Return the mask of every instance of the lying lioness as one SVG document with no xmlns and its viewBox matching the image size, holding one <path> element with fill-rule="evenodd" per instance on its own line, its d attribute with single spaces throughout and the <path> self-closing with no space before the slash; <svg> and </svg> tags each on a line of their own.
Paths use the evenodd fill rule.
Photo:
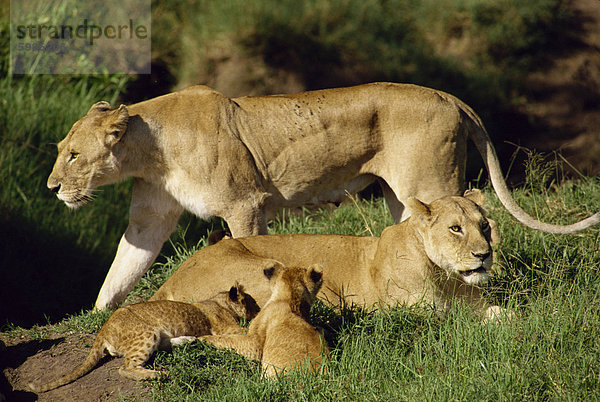
<svg viewBox="0 0 600 402">
<path fill-rule="evenodd" d="M 520 221 L 533 228 L 558 233 L 570 233 L 600 223 L 600 212 L 576 224 L 565 227 L 540 223 L 526 214 L 512 199 L 504 181 L 494 149 L 479 117 L 463 102 L 444 92 L 412 85 L 376 83 L 360 86 L 277 96 L 230 98 L 201 85 L 129 106 L 122 105 L 113 111 L 107 102 L 96 102 L 85 116 L 75 123 L 65 139 L 58 144 L 59 154 L 47 184 L 68 207 L 78 207 L 93 198 L 94 188 L 135 177 L 128 226 L 96 302 L 96 309 L 119 304 L 153 262 L 185 208 L 203 219 L 218 215 L 226 220 L 234 238 L 267 233 L 266 213 L 280 208 L 343 199 L 346 191 L 357 192 L 378 179 L 396 223 L 408 217 L 404 207 L 410 195 L 427 203 L 445 195 L 459 195 L 464 189 L 464 182 L 467 139 L 471 138 L 483 156 L 493 185 L 503 205 Z"/>
<path fill-rule="evenodd" d="M 270 295 L 269 285 L 263 274 L 264 269 L 281 264 L 288 266 L 307 266 L 315 262 L 324 266 L 324 284 L 318 296 L 332 304 L 338 304 L 342 298 L 346 302 L 370 306 L 379 302 L 387 304 L 404 303 L 409 305 L 421 301 L 430 302 L 442 311 L 454 298 L 461 298 L 490 317 L 500 311 L 497 306 L 488 307 L 482 299 L 478 286 L 487 282 L 489 270 L 492 264 L 492 244 L 498 240 L 495 224 L 485 217 L 481 206 L 485 198 L 479 189 L 465 193 L 465 197 L 448 196 L 427 204 L 409 197 L 410 218 L 402 223 L 386 228 L 379 238 L 335 235 L 316 235 L 300 234 L 261 236 L 223 240 L 199 251 L 185 261 L 155 294 L 151 300 L 163 299 L 189 301 L 212 294 L 233 281 L 239 281 L 262 307 Z"/>
</svg>

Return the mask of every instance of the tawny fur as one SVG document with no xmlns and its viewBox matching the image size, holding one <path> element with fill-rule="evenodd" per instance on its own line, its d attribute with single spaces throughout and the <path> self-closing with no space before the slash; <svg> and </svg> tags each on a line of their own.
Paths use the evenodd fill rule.
<svg viewBox="0 0 600 402">
<path fill-rule="evenodd" d="M 229 98 L 207 87 L 197 86 L 132 105 L 111 110 L 107 102 L 96 102 L 85 116 L 75 123 L 65 139 L 58 144 L 58 156 L 47 185 L 69 206 L 75 208 L 92 199 L 97 187 L 134 177 L 129 223 L 95 305 L 97 310 L 118 305 L 151 265 L 185 208 L 203 219 L 215 215 L 225 219 L 234 238 L 267 233 L 267 215 L 280 208 L 344 199 L 346 191 L 355 192 L 376 181 L 381 183 L 385 197 L 396 223 L 409 217 L 404 207 L 411 196 L 426 202 L 448 195 L 457 195 L 463 192 L 468 138 L 472 140 L 483 157 L 493 186 L 501 202 L 519 221 L 532 228 L 555 233 L 571 233 L 600 223 L 600 213 L 570 226 L 549 225 L 535 220 L 516 204 L 506 186 L 494 148 L 480 119 L 471 108 L 447 93 L 413 85 L 385 83 L 374 83 L 360 86 L 277 96 Z"/>
<path fill-rule="evenodd" d="M 322 284 L 322 267 L 317 265 L 307 268 L 284 268 L 280 264 L 264 270 L 264 274 L 269 280 L 272 294 L 261 311 L 251 323 L 246 335 L 231 335 L 203 336 L 199 338 L 217 347 L 231 349 L 251 359 L 260 360 L 263 371 L 267 376 L 274 377 L 279 373 L 307 365 L 314 373 L 329 352 L 326 342 L 323 337 L 309 322 L 310 309 Z"/>
<path fill-rule="evenodd" d="M 30 384 L 30 388 L 36 392 L 45 392 L 70 383 L 92 370 L 107 352 L 113 356 L 124 356 L 124 361 L 119 370 L 120 375 L 136 380 L 156 378 L 158 371 L 144 368 L 144 364 L 157 349 L 164 349 L 176 344 L 196 339 L 197 336 L 211 334 L 236 334 L 245 333 L 245 329 L 239 325 L 239 320 L 243 318 L 250 320 L 256 315 L 259 309 L 253 298 L 245 293 L 241 286 L 234 286 L 227 292 L 222 292 L 207 300 L 195 303 L 188 303 L 169 301 L 153 301 L 125 306 L 115 311 L 100 330 L 86 359 L 80 366 L 70 373 L 54 381 L 44 384 Z"/>
<path fill-rule="evenodd" d="M 493 259 L 492 246 L 499 238 L 494 222 L 486 218 L 481 206 L 484 200 L 483 194 L 476 190 L 467 193 L 465 197 L 444 197 L 429 204 L 425 204 L 414 198 L 407 202 L 412 214 L 408 220 L 385 229 L 379 237 L 297 234 L 261 236 L 224 240 L 200 250 L 183 263 L 155 294 L 151 299 L 183 300 L 193 294 L 203 295 L 210 294 L 225 283 L 237 280 L 242 282 L 261 306 L 270 298 L 270 288 L 263 274 L 264 269 L 281 263 L 287 266 L 306 266 L 317 261 L 324 266 L 324 284 L 319 294 L 320 298 L 335 306 L 342 300 L 349 304 L 370 306 L 382 304 L 413 304 L 421 301 L 434 304 L 442 311 L 458 297 L 486 313 L 488 306 L 483 302 L 478 285 L 486 283 Z M 460 226 L 459 233 L 452 230 L 453 226 Z"/>
</svg>

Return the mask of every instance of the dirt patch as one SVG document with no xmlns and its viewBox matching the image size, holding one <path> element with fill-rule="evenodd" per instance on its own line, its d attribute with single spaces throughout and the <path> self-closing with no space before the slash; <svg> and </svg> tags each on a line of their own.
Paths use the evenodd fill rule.
<svg viewBox="0 0 600 402">
<path fill-rule="evenodd" d="M 95 335 L 80 333 L 70 334 L 50 334 L 44 339 L 33 339 L 27 336 L 15 338 L 0 334 L 0 339 L 5 345 L 0 352 L 0 368 L 3 374 L 0 378 L 0 393 L 4 395 L 7 401 L 76 401 L 99 400 L 106 401 L 127 399 L 132 400 L 151 399 L 147 388 L 141 383 L 119 376 L 118 371 L 123 359 L 105 357 L 94 370 L 72 383 L 51 391 L 37 395 L 28 389 L 28 383 L 40 381 L 44 382 L 51 381 L 69 372 L 82 363 L 89 352 Z"/>
</svg>

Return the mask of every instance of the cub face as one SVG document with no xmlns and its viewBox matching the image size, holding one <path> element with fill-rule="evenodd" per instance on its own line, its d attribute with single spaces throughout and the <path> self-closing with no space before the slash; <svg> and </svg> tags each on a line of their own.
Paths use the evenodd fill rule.
<svg viewBox="0 0 600 402">
<path fill-rule="evenodd" d="M 86 115 L 74 124 L 68 134 L 58 145 L 58 154 L 55 164 L 46 184 L 69 208 L 77 208 L 93 198 L 93 190 L 99 186 L 114 182 L 119 170 L 119 163 L 113 152 L 113 147 L 119 142 L 126 130 L 129 117 L 127 109 L 123 104 L 119 109 L 110 110 L 110 105 L 106 102 L 98 102 L 92 106 Z"/>
<path fill-rule="evenodd" d="M 298 308 L 300 313 L 304 318 L 308 319 L 311 306 L 314 302 L 323 282 L 323 267 L 318 264 L 311 265 L 309 268 L 293 267 L 286 268 L 279 264 L 264 270 L 264 274 L 269 280 L 271 291 L 271 296 L 266 305 L 273 300 L 287 300 L 293 308 Z"/>
<path fill-rule="evenodd" d="M 466 192 L 464 197 L 448 197 L 426 204 L 413 198 L 409 202 L 409 207 L 414 215 L 410 218 L 414 220 L 423 239 L 423 244 L 427 255 L 432 262 L 445 270 L 448 274 L 457 277 L 470 285 L 483 285 L 489 280 L 489 271 L 493 262 L 493 253 L 492 246 L 499 238 L 494 221 L 486 218 L 481 207 L 484 201 L 484 196 L 478 189 Z"/>
<path fill-rule="evenodd" d="M 260 308 L 253 297 L 245 292 L 242 285 L 237 284 L 232 286 L 229 291 L 219 293 L 215 298 L 217 302 L 231 310 L 239 319 L 243 318 L 248 321 L 252 320 L 260 311 Z"/>
</svg>

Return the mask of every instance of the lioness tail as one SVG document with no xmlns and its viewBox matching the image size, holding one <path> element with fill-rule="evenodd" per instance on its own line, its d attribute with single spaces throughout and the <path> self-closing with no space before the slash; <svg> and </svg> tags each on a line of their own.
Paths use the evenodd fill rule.
<svg viewBox="0 0 600 402">
<path fill-rule="evenodd" d="M 503 176 L 498 157 L 492 144 L 488 134 L 479 116 L 468 106 L 458 100 L 460 109 L 467 115 L 471 124 L 470 137 L 476 146 L 483 159 L 488 171 L 491 183 L 499 199 L 503 205 L 516 219 L 527 227 L 549 233 L 562 234 L 571 234 L 591 227 L 600 224 L 600 211 L 587 218 L 570 225 L 557 225 L 545 223 L 534 218 L 521 208 L 512 197 Z"/>
</svg>

